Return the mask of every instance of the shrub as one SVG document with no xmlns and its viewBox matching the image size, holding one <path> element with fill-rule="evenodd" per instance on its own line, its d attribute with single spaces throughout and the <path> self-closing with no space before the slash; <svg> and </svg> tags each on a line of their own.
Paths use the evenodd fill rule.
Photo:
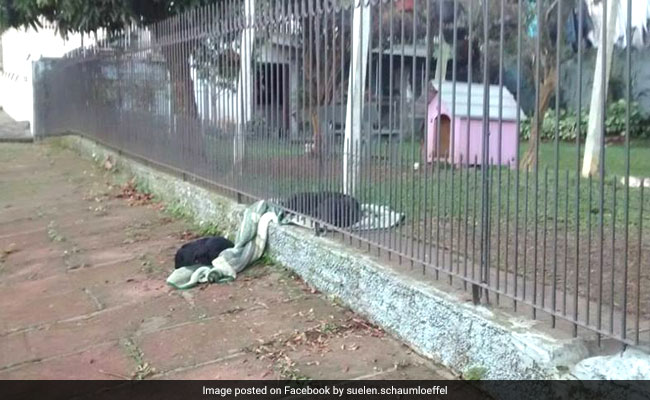
<svg viewBox="0 0 650 400">
<path fill-rule="evenodd" d="M 588 125 L 588 111 L 581 112 L 579 117 L 575 112 L 563 109 L 557 114 L 555 109 L 550 109 L 546 113 L 541 125 L 540 140 L 555 140 L 556 124 L 559 132 L 559 139 L 563 141 L 574 141 L 576 138 L 578 123 L 580 120 L 580 131 L 582 140 L 586 137 Z M 605 132 L 606 136 L 615 136 L 624 135 L 626 130 L 626 102 L 623 100 L 619 100 L 608 105 L 605 122 Z M 630 108 L 630 134 L 631 138 L 646 138 L 650 137 L 650 119 L 643 116 L 637 103 L 631 103 Z M 534 120 L 530 117 L 521 123 L 520 136 L 522 140 L 528 140 L 530 136 L 531 127 Z"/>
</svg>

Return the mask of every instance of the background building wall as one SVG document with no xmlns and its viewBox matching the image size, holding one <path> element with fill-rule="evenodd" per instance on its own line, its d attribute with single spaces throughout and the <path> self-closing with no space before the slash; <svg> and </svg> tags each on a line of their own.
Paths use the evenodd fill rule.
<svg viewBox="0 0 650 400">
<path fill-rule="evenodd" d="M 32 62 L 44 58 L 51 57 L 56 58 L 61 57 L 66 53 L 82 45 L 83 41 L 80 34 L 71 35 L 66 39 L 62 38 L 56 31 L 55 27 L 50 24 L 44 24 L 42 28 L 37 31 L 33 29 L 9 29 L 0 35 L 0 60 L 2 60 L 0 71 L 0 107 L 13 119 L 19 121 L 28 121 L 33 130 L 33 104 L 32 75 Z M 88 36 L 84 40 L 88 42 Z"/>
</svg>

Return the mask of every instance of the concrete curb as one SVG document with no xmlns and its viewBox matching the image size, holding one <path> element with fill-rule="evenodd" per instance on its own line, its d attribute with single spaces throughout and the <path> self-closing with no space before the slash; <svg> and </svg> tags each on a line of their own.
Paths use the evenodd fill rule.
<svg viewBox="0 0 650 400">
<path fill-rule="evenodd" d="M 0 121 L 0 143 L 26 143 L 33 142 L 34 138 L 30 131 L 29 124 L 28 122 Z"/>
<path fill-rule="evenodd" d="M 579 339 L 559 340 L 518 324 L 516 319 L 503 313 L 471 305 L 456 297 L 380 264 L 367 255 L 361 254 L 330 239 L 308 235 L 300 228 L 271 225 L 268 247 L 271 257 L 286 267 L 293 270 L 311 285 L 323 292 L 336 297 L 355 311 L 365 316 L 402 340 L 418 352 L 460 373 L 482 379 L 575 379 L 573 372 L 578 364 L 580 379 L 598 379 L 599 375 L 595 368 L 586 345 Z M 232 233 L 236 230 L 243 206 L 207 190 L 136 162 L 89 140 L 76 136 L 65 136 L 53 140 L 80 153 L 85 157 L 102 163 L 109 156 L 118 169 L 139 179 L 155 194 L 167 202 L 176 203 L 191 211 L 196 221 L 216 223 L 224 232 Z M 632 379 L 640 379 L 639 371 L 649 371 L 650 357 L 647 353 L 637 351 L 627 358 L 631 364 L 644 366 L 635 368 L 636 374 Z"/>
</svg>

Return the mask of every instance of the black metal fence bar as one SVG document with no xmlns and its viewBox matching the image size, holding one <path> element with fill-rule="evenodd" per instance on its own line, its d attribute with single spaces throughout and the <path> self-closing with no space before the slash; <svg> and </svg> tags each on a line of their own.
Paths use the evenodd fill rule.
<svg viewBox="0 0 650 400">
<path fill-rule="evenodd" d="M 582 0 L 485 0 L 216 0 L 210 4 L 147 26 L 130 25 L 49 65 L 36 86 L 36 123 L 41 134 L 76 132 L 191 179 L 211 184 L 248 198 L 269 199 L 291 212 L 316 221 L 315 232 L 347 239 L 348 243 L 469 292 L 475 301 L 520 311 L 577 335 L 612 338 L 624 344 L 649 344 L 650 328 L 648 202 L 644 189 L 650 182 L 641 175 L 650 157 L 643 110 L 639 111 L 633 71 L 636 54 L 648 48 L 632 49 L 631 0 L 627 0 L 625 44 L 617 41 L 613 59 L 625 72 L 620 91 L 610 82 L 605 58 L 597 56 L 610 40 L 604 31 L 591 31 L 590 11 Z M 597 109 L 585 109 L 598 84 L 609 92 Z M 583 156 L 592 150 L 599 162 L 589 175 L 582 174 Z M 607 27 L 607 1 L 603 1 L 601 27 Z M 595 151 L 584 137 L 595 134 Z"/>
</svg>

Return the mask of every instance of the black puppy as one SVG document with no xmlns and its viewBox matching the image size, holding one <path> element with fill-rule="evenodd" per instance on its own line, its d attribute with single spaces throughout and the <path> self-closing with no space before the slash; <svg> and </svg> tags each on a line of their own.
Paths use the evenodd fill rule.
<svg viewBox="0 0 650 400">
<path fill-rule="evenodd" d="M 207 266 L 211 265 L 212 261 L 218 257 L 224 250 L 234 247 L 233 243 L 227 239 L 222 237 L 205 237 L 185 244 L 178 250 L 175 256 L 175 268 L 177 269 L 183 267 L 198 265 Z"/>
<path fill-rule="evenodd" d="M 333 192 L 318 192 L 316 193 L 302 193 L 294 194 L 283 203 L 284 207 L 297 213 L 312 217 L 339 228 L 343 228 L 351 226 L 360 220 L 361 216 L 361 209 L 360 204 L 355 198 L 341 193 Z"/>
</svg>

